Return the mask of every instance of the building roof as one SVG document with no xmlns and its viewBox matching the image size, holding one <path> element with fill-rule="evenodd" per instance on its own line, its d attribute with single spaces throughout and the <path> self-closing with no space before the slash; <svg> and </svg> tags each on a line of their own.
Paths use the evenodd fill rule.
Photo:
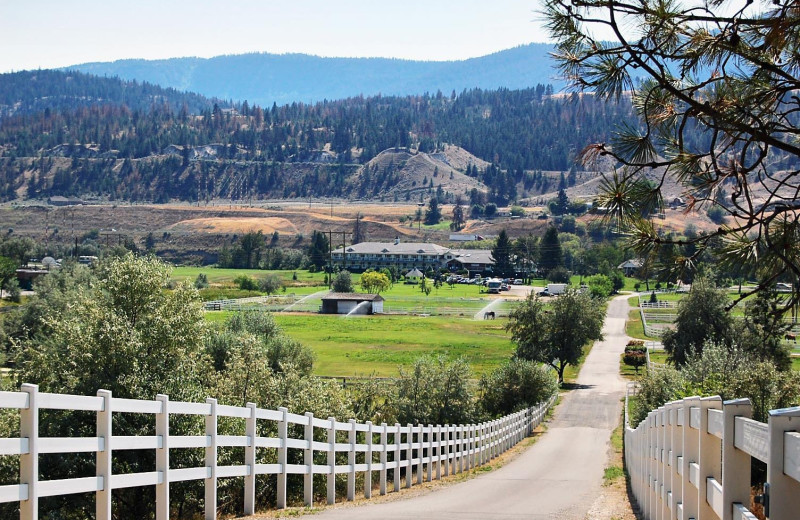
<svg viewBox="0 0 800 520">
<path fill-rule="evenodd" d="M 404 275 L 408 278 L 409 277 L 421 277 L 424 275 L 423 274 L 419 269 L 415 268 L 408 272 Z"/>
<path fill-rule="evenodd" d="M 642 267 L 643 263 L 643 259 L 629 259 L 624 262 L 618 266 L 618 269 L 638 269 Z"/>
<path fill-rule="evenodd" d="M 357 293 L 340 293 L 332 292 L 322 297 L 322 300 L 352 301 L 364 302 L 365 301 L 384 301 L 384 298 L 377 294 Z"/>
<path fill-rule="evenodd" d="M 475 250 L 468 249 L 464 250 L 454 249 L 450 251 L 455 255 L 454 261 L 464 264 L 477 264 L 494 265 L 494 261 L 492 257 L 491 250 L 485 250 L 481 249 Z"/>
<path fill-rule="evenodd" d="M 450 251 L 450 249 L 436 244 L 428 243 L 424 243 L 402 242 L 398 243 L 390 242 L 364 242 L 348 246 L 343 250 L 342 246 L 332 251 L 332 253 L 339 254 L 345 252 L 348 254 L 406 254 L 443 255 Z"/>
</svg>

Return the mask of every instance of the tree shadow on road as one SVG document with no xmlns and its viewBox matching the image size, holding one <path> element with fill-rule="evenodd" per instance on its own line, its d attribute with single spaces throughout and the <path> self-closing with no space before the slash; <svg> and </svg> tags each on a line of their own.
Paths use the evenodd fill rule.
<svg viewBox="0 0 800 520">
<path fill-rule="evenodd" d="M 591 385 L 572 383 L 562 383 L 561 388 L 563 390 L 571 390 L 590 389 L 595 387 L 597 385 Z"/>
</svg>

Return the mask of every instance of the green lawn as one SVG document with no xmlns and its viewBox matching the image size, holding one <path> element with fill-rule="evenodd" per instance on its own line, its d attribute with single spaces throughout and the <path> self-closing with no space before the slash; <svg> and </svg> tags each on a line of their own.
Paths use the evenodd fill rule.
<svg viewBox="0 0 800 520">
<path fill-rule="evenodd" d="M 480 321 L 439 317 L 385 316 L 362 316 L 351 318 L 329 315 L 295 314 L 276 314 L 275 319 L 288 335 L 313 349 L 317 357 L 314 367 L 314 374 L 329 376 L 350 376 L 361 375 L 396 376 L 400 365 L 408 366 L 418 357 L 429 354 L 443 354 L 450 358 L 465 357 L 477 373 L 487 372 L 510 358 L 514 350 L 514 346 L 505 330 L 506 320 Z M 209 312 L 205 315 L 210 322 L 223 321 L 229 314 L 224 312 Z"/>
<path fill-rule="evenodd" d="M 632 338 L 644 340 L 653 340 L 644 333 L 644 329 L 640 314 L 638 309 L 633 309 L 629 311 L 629 315 L 626 324 L 626 334 Z"/>
<path fill-rule="evenodd" d="M 796 371 L 800 371 L 800 357 L 793 357 L 791 358 L 792 362 L 792 369 Z"/>
<path fill-rule="evenodd" d="M 321 272 L 312 273 L 307 270 L 271 270 L 249 269 L 232 269 L 208 267 L 180 266 L 173 269 L 171 278 L 178 281 L 194 281 L 200 273 L 204 273 L 207 277 L 210 284 L 231 284 L 236 277 L 246 275 L 255 278 L 262 278 L 269 274 L 277 274 L 285 284 L 292 286 L 323 286 L 325 273 Z M 295 272 L 297 276 L 297 281 L 292 279 Z"/>
</svg>

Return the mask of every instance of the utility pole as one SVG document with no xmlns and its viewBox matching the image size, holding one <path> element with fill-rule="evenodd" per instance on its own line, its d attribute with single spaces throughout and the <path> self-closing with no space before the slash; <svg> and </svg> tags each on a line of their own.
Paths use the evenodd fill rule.
<svg viewBox="0 0 800 520">
<path fill-rule="evenodd" d="M 338 234 L 341 233 L 342 237 L 342 265 L 343 269 L 346 269 L 346 236 L 350 234 L 344 231 L 339 232 L 337 231 L 329 230 L 326 232 L 322 232 L 329 234 L 329 289 L 332 285 L 333 273 L 333 263 L 332 259 L 333 243 L 333 237 L 334 233 Z"/>
</svg>

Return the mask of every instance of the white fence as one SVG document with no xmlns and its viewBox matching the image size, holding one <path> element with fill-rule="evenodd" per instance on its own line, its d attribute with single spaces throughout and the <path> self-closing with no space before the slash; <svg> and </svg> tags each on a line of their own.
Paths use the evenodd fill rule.
<svg viewBox="0 0 800 520">
<path fill-rule="evenodd" d="M 751 419 L 752 407 L 748 398 L 724 402 L 718 397 L 692 397 L 669 403 L 653 411 L 633 430 L 628 423 L 628 399 L 626 395 L 625 461 L 633 495 L 645 519 L 752 520 L 756 518 L 748 509 L 750 500 L 751 456 L 767 464 L 766 513 L 769 520 L 797 520 L 800 516 L 800 407 L 770 411 L 768 425 Z"/>
<path fill-rule="evenodd" d="M 277 479 L 276 507 L 286 508 L 287 474 L 303 475 L 304 500 L 307 506 L 313 502 L 313 474 L 327 475 L 327 503 L 336 501 L 336 475 L 347 474 L 347 500 L 355 499 L 356 473 L 364 473 L 364 497 L 371 498 L 374 472 L 378 474 L 378 493 L 386 494 L 388 473 L 392 469 L 393 489 L 399 491 L 404 468 L 406 487 L 453 473 L 465 471 L 486 463 L 528 436 L 541 422 L 556 396 L 538 406 L 493 421 L 469 425 L 379 425 L 316 418 L 310 413 L 299 415 L 290 413 L 284 408 L 274 410 L 257 408 L 253 403 L 240 407 L 222 405 L 209 398 L 205 403 L 173 402 L 165 395 L 159 395 L 155 401 L 114 398 L 110 391 L 100 390 L 96 397 L 40 393 L 36 385 L 24 384 L 19 392 L 0 392 L 0 408 L 19 409 L 20 438 L 0 438 L 0 456 L 19 455 L 20 475 L 18 484 L 0 486 L 0 502 L 19 502 L 21 520 L 38 519 L 39 498 L 80 493 L 94 493 L 96 497 L 96 519 L 111 520 L 112 489 L 143 486 L 156 486 L 156 519 L 167 520 L 170 512 L 170 483 L 203 479 L 205 488 L 205 519 L 215 519 L 217 514 L 217 480 L 244 476 L 244 514 L 254 514 L 257 475 L 275 475 Z M 41 410 L 96 411 L 97 424 L 96 437 L 62 438 L 39 437 L 39 415 Z M 45 481 L 39 481 L 39 457 L 51 453 L 94 453 L 96 457 L 96 476 Z M 112 474 L 112 461 L 115 450 L 155 450 L 156 471 L 130 474 Z M 116 436 L 112 430 L 112 415 L 127 413 L 154 415 L 155 436 Z M 205 435 L 183 436 L 170 432 L 170 420 L 179 414 L 205 417 Z M 205 448 L 205 466 L 179 469 L 170 468 L 170 452 L 174 450 Z M 244 448 L 244 465 L 218 465 L 218 449 L 227 447 Z M 218 419 L 224 416 L 243 420 L 245 435 L 222 435 L 218 433 Z M 277 425 L 277 437 L 258 437 L 258 421 L 271 421 Z M 263 464 L 258 462 L 264 449 L 277 451 L 277 464 Z M 288 437 L 289 425 L 302 425 L 304 434 L 300 439 Z M 288 464 L 290 450 L 300 450 L 304 464 Z M 314 464 L 314 453 L 327 453 L 326 464 Z M 347 453 L 347 464 L 336 464 L 336 453 Z M 320 430 L 327 442 L 315 442 L 315 431 Z M 347 435 L 347 442 L 340 442 L 336 434 Z"/>
</svg>

